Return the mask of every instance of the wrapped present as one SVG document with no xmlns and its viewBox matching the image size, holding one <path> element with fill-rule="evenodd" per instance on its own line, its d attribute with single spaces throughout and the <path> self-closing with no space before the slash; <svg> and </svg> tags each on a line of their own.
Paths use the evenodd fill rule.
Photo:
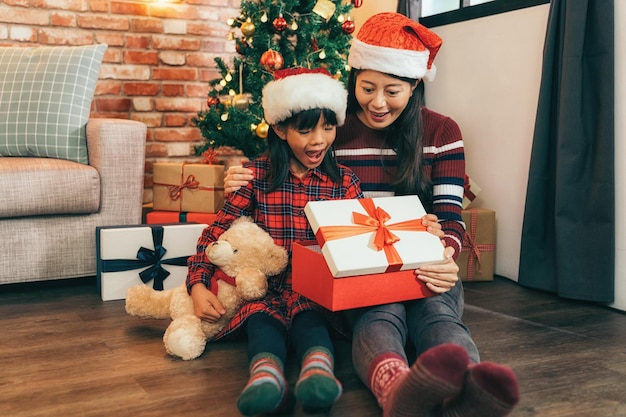
<svg viewBox="0 0 626 417">
<path fill-rule="evenodd" d="M 148 224 L 177 223 L 186 223 L 190 222 L 212 224 L 218 216 L 214 213 L 181 212 L 163 211 L 149 211 L 145 216 L 147 225 Z"/>
<path fill-rule="evenodd" d="M 187 274 L 187 259 L 196 252 L 197 241 L 207 224 L 186 223 L 178 224 L 96 227 L 97 277 L 98 288 L 103 301 L 125 299 L 127 288 L 143 283 L 152 286 L 155 290 L 171 289 L 185 282 Z"/>
<path fill-rule="evenodd" d="M 466 230 L 463 241 L 463 247 L 457 259 L 457 263 L 460 269 L 459 276 L 463 281 L 493 281 L 495 266 L 495 254 L 496 224 L 495 211 L 487 209 L 477 208 L 467 209 L 462 211 L 462 216 L 466 226 Z"/>
<path fill-rule="evenodd" d="M 420 219 L 426 214 L 418 196 L 406 196 L 308 202 L 305 208 L 305 213 L 332 273 L 335 278 L 349 276 L 371 274 L 415 269 L 423 264 L 443 261 L 443 247 L 439 238 L 427 232 Z"/>
<path fill-rule="evenodd" d="M 481 191 L 481 188 L 467 175 L 465 175 L 464 184 L 464 192 L 462 204 L 462 209 L 467 209 L 472 203 L 476 198 Z"/>
<path fill-rule="evenodd" d="M 176 163 L 159 162 L 153 165 L 153 209 L 159 211 L 197 212 L 208 213 L 215 213 L 222 207 L 224 198 L 224 186 L 223 182 L 224 172 L 224 166 L 219 165 Z"/>
<path fill-rule="evenodd" d="M 340 200 L 309 202 L 304 210 L 316 236 L 316 242 L 298 242 L 293 245 L 292 271 L 292 283 L 294 290 L 333 311 L 421 298 L 432 294 L 421 281 L 416 279 L 414 269 L 424 264 L 444 261 L 444 249 L 438 237 L 427 232 L 420 221 L 425 212 L 417 196 L 401 196 L 364 199 Z"/>
</svg>

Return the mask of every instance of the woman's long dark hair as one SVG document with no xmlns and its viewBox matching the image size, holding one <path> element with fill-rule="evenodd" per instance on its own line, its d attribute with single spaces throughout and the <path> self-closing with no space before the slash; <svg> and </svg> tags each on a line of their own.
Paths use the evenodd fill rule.
<svg viewBox="0 0 626 417">
<path fill-rule="evenodd" d="M 282 140 L 270 127 L 267 138 L 268 144 L 268 149 L 267 154 L 270 161 L 270 166 L 265 179 L 271 184 L 267 190 L 268 193 L 274 191 L 282 186 L 288 175 L 290 159 L 295 158 L 286 140 Z M 327 109 L 313 109 L 303 111 L 292 116 L 284 121 L 278 124 L 285 128 L 292 128 L 300 130 L 312 129 L 317 125 L 320 119 L 320 115 L 323 117 L 326 124 L 336 126 L 337 124 L 337 119 L 334 111 Z M 334 152 L 331 148 L 325 155 L 320 167 L 322 171 L 329 175 L 332 181 L 337 182 L 341 179 L 340 173 L 335 156 Z"/>
<path fill-rule="evenodd" d="M 412 85 L 417 84 L 405 108 L 400 116 L 387 130 L 387 144 L 397 153 L 397 168 L 396 181 L 392 183 L 396 195 L 403 195 L 416 194 L 424 204 L 430 206 L 433 192 L 430 178 L 425 174 L 424 157 L 424 134 L 422 114 L 422 108 L 424 104 L 424 83 L 418 80 L 386 74 Z M 352 69 L 348 83 L 348 89 L 349 93 L 347 107 L 347 112 L 356 114 L 361 108 L 356 98 L 355 92 L 356 88 L 356 79 L 360 70 Z"/>
</svg>

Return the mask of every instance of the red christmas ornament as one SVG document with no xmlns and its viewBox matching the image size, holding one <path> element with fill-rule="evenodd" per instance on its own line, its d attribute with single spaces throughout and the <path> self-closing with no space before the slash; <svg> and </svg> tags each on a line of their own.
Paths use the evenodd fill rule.
<svg viewBox="0 0 626 417">
<path fill-rule="evenodd" d="M 248 44 L 245 40 L 239 39 L 238 40 L 237 38 L 235 47 L 238 54 L 239 53 L 240 55 L 244 55 L 245 52 L 249 45 Z"/>
<path fill-rule="evenodd" d="M 268 71 L 272 72 L 281 68 L 284 64 L 284 60 L 281 54 L 274 50 L 270 49 L 263 53 L 260 59 L 260 64 Z"/>
<path fill-rule="evenodd" d="M 285 18 L 281 15 L 280 16 L 274 19 L 273 22 L 273 26 L 278 32 L 283 31 L 288 28 L 288 24 Z"/>
<path fill-rule="evenodd" d="M 216 97 L 209 97 L 207 100 L 207 106 L 210 107 L 217 105 L 219 103 L 219 99 Z"/>
<path fill-rule="evenodd" d="M 355 8 L 358 8 L 362 6 L 363 1 L 361 0 L 352 0 L 352 2 Z"/>
<path fill-rule="evenodd" d="M 355 25 L 353 21 L 351 20 L 347 20 L 343 22 L 341 26 L 343 32 L 347 34 L 351 34 L 353 33 L 355 29 Z"/>
</svg>

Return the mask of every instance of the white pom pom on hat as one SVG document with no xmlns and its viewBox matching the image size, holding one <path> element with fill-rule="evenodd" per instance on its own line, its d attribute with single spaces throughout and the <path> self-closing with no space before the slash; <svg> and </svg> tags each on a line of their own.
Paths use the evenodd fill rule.
<svg viewBox="0 0 626 417">
<path fill-rule="evenodd" d="M 436 68 L 433 63 L 434 59 L 442 44 L 441 38 L 419 23 L 399 13 L 387 12 L 374 15 L 364 22 L 357 35 L 352 41 L 347 64 L 356 69 L 367 69 L 407 78 L 433 80 L 436 73 Z"/>
<path fill-rule="evenodd" d="M 339 126 L 344 124 L 347 105 L 347 91 L 342 82 L 333 78 L 327 70 L 320 68 L 315 69 L 297 68 L 278 70 L 274 72 L 274 80 L 266 84 L 262 92 L 262 104 L 265 120 L 270 124 L 277 124 L 302 111 L 313 109 L 328 109 L 334 112 Z"/>
</svg>

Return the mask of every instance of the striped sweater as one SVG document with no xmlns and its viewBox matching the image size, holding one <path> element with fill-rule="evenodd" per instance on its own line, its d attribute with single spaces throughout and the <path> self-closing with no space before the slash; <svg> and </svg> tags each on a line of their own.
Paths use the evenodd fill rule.
<svg viewBox="0 0 626 417">
<path fill-rule="evenodd" d="M 433 187 L 432 212 L 438 216 L 445 234 L 446 245 L 454 247 L 456 260 L 461 249 L 465 226 L 461 217 L 465 167 L 463 139 L 460 130 L 456 122 L 450 118 L 423 107 L 423 115 L 425 142 L 424 153 L 425 173 L 430 176 Z M 335 152 L 339 162 L 351 168 L 361 180 L 361 187 L 366 197 L 377 197 L 393 195 L 393 188 L 390 184 L 394 181 L 396 173 L 396 152 L 386 146 L 384 130 L 374 130 L 367 127 L 353 114 L 349 114 L 344 125 L 338 129 L 335 145 Z"/>
</svg>

